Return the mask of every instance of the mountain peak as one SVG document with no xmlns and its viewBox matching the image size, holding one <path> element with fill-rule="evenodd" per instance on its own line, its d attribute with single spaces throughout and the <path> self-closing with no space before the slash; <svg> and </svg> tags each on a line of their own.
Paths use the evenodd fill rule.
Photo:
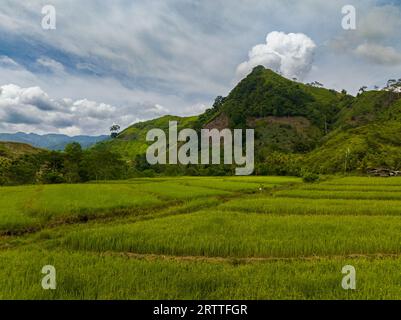
<svg viewBox="0 0 401 320">
<path fill-rule="evenodd" d="M 261 65 L 257 65 L 259 66 L 254 67 L 251 73 L 253 73 L 262 72 L 266 70 L 271 70 L 269 69 L 268 69 Z"/>
<path fill-rule="evenodd" d="M 256 66 L 252 72 L 235 87 L 224 101 L 221 111 L 227 115 L 230 121 L 232 127 L 242 127 L 246 126 L 246 119 L 251 118 L 258 118 L 271 116 L 278 117 L 303 116 L 307 118 L 323 129 L 326 115 L 321 114 L 333 101 L 338 102 L 339 97 L 336 92 L 321 88 L 319 91 L 304 84 L 290 80 L 263 66 Z"/>
<path fill-rule="evenodd" d="M 264 67 L 263 65 L 257 65 L 259 66 L 254 67 L 252 71 L 245 79 L 249 76 L 263 76 L 267 78 L 271 77 L 275 79 L 282 79 L 287 81 L 291 81 L 292 80 L 287 79 L 277 72 L 272 70 L 272 69 Z"/>
</svg>

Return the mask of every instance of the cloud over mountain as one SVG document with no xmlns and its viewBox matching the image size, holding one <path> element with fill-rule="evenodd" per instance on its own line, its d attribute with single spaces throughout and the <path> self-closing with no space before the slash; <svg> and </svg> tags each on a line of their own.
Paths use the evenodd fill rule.
<svg viewBox="0 0 401 320">
<path fill-rule="evenodd" d="M 120 123 L 127 126 L 137 119 L 126 117 L 127 110 L 123 108 L 118 108 L 114 106 L 85 99 L 77 100 L 67 99 L 53 99 L 39 87 L 22 88 L 16 85 L 10 84 L 0 87 L 0 117 L 2 121 L 0 125 L 0 130 L 5 131 L 16 131 L 55 132 L 67 134 L 78 134 L 87 133 L 94 134 L 107 132 L 107 128 L 113 123 Z"/>
<path fill-rule="evenodd" d="M 281 73 L 288 78 L 292 78 L 303 79 L 311 69 L 316 46 L 312 39 L 301 33 L 291 33 L 287 34 L 275 31 L 268 34 L 266 38 L 266 44 L 260 44 L 253 47 L 249 53 L 249 60 L 240 64 L 237 69 L 237 74 L 241 77 L 245 76 L 256 66 L 261 65 Z"/>
</svg>

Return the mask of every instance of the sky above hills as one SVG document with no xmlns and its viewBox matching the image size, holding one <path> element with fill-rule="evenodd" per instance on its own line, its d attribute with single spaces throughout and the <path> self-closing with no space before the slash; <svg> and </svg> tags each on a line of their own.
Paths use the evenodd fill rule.
<svg viewBox="0 0 401 320">
<path fill-rule="evenodd" d="M 287 76 L 305 82 L 319 81 L 327 87 L 339 90 L 344 89 L 354 93 L 362 86 L 383 86 L 389 78 L 401 78 L 401 1 L 357 0 L 332 1 L 314 0 L 231 0 L 153 0 L 149 1 L 53 0 L 57 18 L 55 30 L 44 30 L 41 23 L 43 18 L 42 8 L 47 2 L 36 0 L 21 1 L 3 0 L 0 10 L 0 132 L 18 132 L 81 134 L 104 134 L 114 122 L 124 127 L 134 122 L 167 114 L 184 115 L 198 114 L 211 105 L 216 95 L 226 95 L 254 66 L 261 64 Z M 347 3 L 356 7 L 357 30 L 344 30 L 341 24 L 343 16 L 341 9 Z"/>
</svg>

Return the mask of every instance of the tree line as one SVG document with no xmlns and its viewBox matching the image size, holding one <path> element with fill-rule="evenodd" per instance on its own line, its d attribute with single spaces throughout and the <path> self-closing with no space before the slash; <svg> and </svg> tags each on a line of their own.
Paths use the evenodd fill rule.
<svg viewBox="0 0 401 320">
<path fill-rule="evenodd" d="M 31 184 L 43 183 L 47 184 L 62 183 L 77 183 L 95 180 L 107 180 L 122 179 L 127 177 L 129 172 L 129 167 L 127 163 L 121 159 L 119 155 L 111 151 L 105 146 L 101 145 L 84 151 L 79 143 L 72 143 L 66 146 L 63 152 L 43 150 L 35 154 L 26 154 L 13 159 L 3 159 L 0 163 L 0 185 L 8 185 Z"/>
<path fill-rule="evenodd" d="M 92 181 L 127 179 L 137 177 L 172 176 L 230 176 L 235 174 L 235 166 L 231 165 L 151 165 L 147 162 L 145 154 L 139 155 L 132 161 L 128 161 L 121 158 L 120 154 L 112 151 L 106 144 L 98 144 L 96 147 L 84 150 L 79 143 L 71 143 L 65 147 L 64 152 L 43 150 L 35 154 L 25 154 L 13 159 L 8 159 L 4 157 L 0 157 L 0 185 L 52 184 L 71 183 L 82 183 Z"/>
</svg>

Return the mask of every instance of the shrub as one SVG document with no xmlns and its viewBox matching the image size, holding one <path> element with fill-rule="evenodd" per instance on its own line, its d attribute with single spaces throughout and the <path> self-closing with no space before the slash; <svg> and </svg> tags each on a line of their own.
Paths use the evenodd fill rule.
<svg viewBox="0 0 401 320">
<path fill-rule="evenodd" d="M 320 179 L 319 175 L 315 173 L 308 172 L 304 172 L 302 175 L 303 181 L 306 183 L 313 183 L 319 181 Z"/>
<path fill-rule="evenodd" d="M 48 172 L 42 177 L 43 181 L 43 183 L 48 184 L 58 184 L 65 183 L 66 181 L 65 179 L 60 173 L 56 172 Z"/>
</svg>

